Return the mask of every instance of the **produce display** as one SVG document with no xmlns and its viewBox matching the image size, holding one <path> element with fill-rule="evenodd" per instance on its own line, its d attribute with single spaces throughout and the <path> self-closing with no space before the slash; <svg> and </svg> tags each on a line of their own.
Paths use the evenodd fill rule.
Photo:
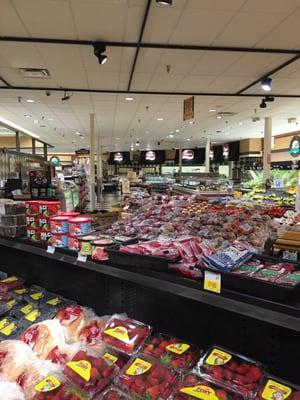
<svg viewBox="0 0 300 400">
<path fill-rule="evenodd" d="M 18 328 L 13 340 L 1 340 L 0 345 L 0 397 L 6 400 L 122 400 L 128 399 L 141 400 L 187 399 L 218 400 L 267 399 L 266 393 L 272 393 L 271 399 L 277 399 L 277 393 L 283 393 L 285 399 L 299 400 L 299 388 L 295 385 L 267 375 L 262 364 L 224 348 L 216 346 L 208 349 L 202 358 L 199 347 L 183 339 L 179 339 L 167 334 L 152 332 L 152 327 L 142 322 L 134 320 L 125 314 L 106 316 L 97 316 L 93 310 L 82 307 L 42 288 L 34 285 L 27 289 L 21 279 L 14 277 L 13 282 L 19 282 L 19 288 L 5 286 L 0 298 L 3 303 L 17 296 L 24 305 L 30 297 L 33 302 L 26 305 L 39 307 L 43 316 L 45 304 L 50 301 L 49 308 L 56 311 L 54 317 L 37 323 L 24 322 L 22 318 L 18 319 L 11 314 L 17 304 L 12 306 L 11 310 L 6 309 L 0 320 L 0 333 L 4 325 L 13 321 Z"/>
<path fill-rule="evenodd" d="M 26 226 L 25 203 L 23 202 L 19 202 L 11 200 L 5 199 L 1 199 L 0 204 L 0 236 L 11 238 L 23 236 L 26 234 Z"/>
</svg>

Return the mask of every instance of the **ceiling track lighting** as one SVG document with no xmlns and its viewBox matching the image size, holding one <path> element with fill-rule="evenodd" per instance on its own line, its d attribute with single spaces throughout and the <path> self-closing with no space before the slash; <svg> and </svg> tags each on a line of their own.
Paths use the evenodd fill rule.
<svg viewBox="0 0 300 400">
<path fill-rule="evenodd" d="M 263 98 L 259 106 L 261 108 L 266 108 L 267 107 L 266 100 Z"/>
<path fill-rule="evenodd" d="M 272 88 L 272 79 L 268 77 L 266 77 L 261 80 L 261 88 L 265 91 L 270 91 Z"/>
<path fill-rule="evenodd" d="M 268 102 L 274 102 L 275 100 L 276 99 L 272 96 L 265 96 L 265 101 Z"/>
<path fill-rule="evenodd" d="M 64 91 L 64 95 L 61 99 L 61 101 L 65 101 L 69 100 L 72 95 L 73 94 L 68 94 L 67 91 Z"/>
<path fill-rule="evenodd" d="M 102 54 L 106 51 L 106 45 L 101 42 L 96 42 L 93 44 L 94 50 L 94 54 L 98 59 L 99 64 L 102 65 L 106 63 L 108 58 L 106 54 Z"/>
<path fill-rule="evenodd" d="M 171 6 L 173 1 L 174 0 L 156 0 L 156 2 L 158 5 Z"/>
</svg>

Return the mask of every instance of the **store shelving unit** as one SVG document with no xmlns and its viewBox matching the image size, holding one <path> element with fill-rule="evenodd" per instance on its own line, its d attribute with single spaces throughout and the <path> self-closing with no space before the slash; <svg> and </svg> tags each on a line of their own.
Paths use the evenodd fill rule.
<svg viewBox="0 0 300 400">
<path fill-rule="evenodd" d="M 279 303 L 261 299 L 241 293 L 223 289 L 221 296 L 202 290 L 202 283 L 183 278 L 174 274 L 123 269 L 117 266 L 89 261 L 82 263 L 76 257 L 65 251 L 57 251 L 53 254 L 46 253 L 46 249 L 21 241 L 0 239 L 1 259 L 0 270 L 24 276 L 28 282 L 38 284 L 80 303 L 94 308 L 100 314 L 119 312 L 126 312 L 133 317 L 152 324 L 161 331 L 167 331 L 196 343 L 203 347 L 214 343 L 228 347 L 266 363 L 270 368 L 272 373 L 297 383 L 299 379 L 297 366 L 300 359 L 300 302 Z"/>
</svg>

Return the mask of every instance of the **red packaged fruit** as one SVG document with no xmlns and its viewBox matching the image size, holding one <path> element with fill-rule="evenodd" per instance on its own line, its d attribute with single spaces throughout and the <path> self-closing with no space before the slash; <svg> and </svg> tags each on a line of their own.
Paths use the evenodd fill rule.
<svg viewBox="0 0 300 400">
<path fill-rule="evenodd" d="M 128 318 L 124 318 L 117 316 L 113 316 L 108 322 L 102 334 L 102 339 L 110 346 L 128 355 L 131 355 L 140 349 L 144 342 L 149 336 L 151 332 L 151 327 L 141 322 Z"/>
<path fill-rule="evenodd" d="M 158 334 L 149 338 L 143 347 L 142 352 L 143 353 L 160 359 L 161 362 L 173 368 L 178 370 L 185 371 L 193 368 L 197 363 L 199 359 L 200 355 L 200 349 L 196 346 L 185 341 L 163 334 Z"/>
<path fill-rule="evenodd" d="M 1 293 L 6 292 L 17 289 L 21 288 L 23 286 L 24 280 L 15 276 L 10 276 L 10 277 L 0 280 L 0 291 Z"/>
<path fill-rule="evenodd" d="M 231 388 L 243 395 L 243 397 L 248 398 L 253 397 L 259 389 L 264 376 L 264 371 L 261 364 L 254 361 L 243 356 L 238 355 L 220 347 L 211 347 L 200 361 L 199 370 L 201 375 L 216 382 Z"/>
<path fill-rule="evenodd" d="M 268 376 L 265 380 L 256 398 L 258 400 L 300 400 L 300 387 L 293 384 L 272 376 Z"/>
<path fill-rule="evenodd" d="M 129 396 L 118 388 L 112 386 L 107 389 L 94 400 L 129 400 L 130 398 Z"/>
<path fill-rule="evenodd" d="M 35 393 L 33 399 L 34 400 L 88 400 L 88 397 L 82 393 L 79 389 L 76 388 L 72 385 L 63 377 L 59 375 L 54 374 L 47 377 L 37 384 L 34 388 Z"/>
<path fill-rule="evenodd" d="M 208 380 L 206 380 L 191 373 L 184 376 L 183 378 L 178 384 L 172 396 L 172 400 L 192 400 L 196 399 L 207 400 L 242 400 L 242 396 Z"/>
<path fill-rule="evenodd" d="M 137 397 L 142 400 L 148 400 L 167 399 L 170 395 L 174 386 L 178 379 L 178 374 L 173 370 L 165 366 L 156 359 L 140 354 L 139 354 L 129 361 L 124 368 L 118 379 L 119 386 L 133 397 Z"/>
<path fill-rule="evenodd" d="M 90 355 L 85 351 L 78 351 L 71 361 L 66 364 L 64 368 L 64 374 L 72 383 L 90 397 L 92 397 L 104 390 L 106 386 L 108 386 L 115 376 L 118 370 L 116 366 L 108 362 L 102 357 L 95 357 Z"/>
</svg>

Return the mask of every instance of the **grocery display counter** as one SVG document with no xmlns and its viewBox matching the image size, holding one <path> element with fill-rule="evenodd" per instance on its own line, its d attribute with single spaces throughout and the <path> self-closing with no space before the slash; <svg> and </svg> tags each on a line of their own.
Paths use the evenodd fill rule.
<svg viewBox="0 0 300 400">
<path fill-rule="evenodd" d="M 224 289 L 220 295 L 202 290 L 203 283 L 167 273 L 132 269 L 124 269 L 108 263 L 84 262 L 78 261 L 76 256 L 69 252 L 56 250 L 54 254 L 47 253 L 47 249 L 20 240 L 0 239 L 1 256 L 0 269 L 26 278 L 29 284 L 37 284 L 87 306 L 93 307 L 99 315 L 125 311 L 132 317 L 151 324 L 159 329 L 187 339 L 203 347 L 216 343 L 259 360 L 269 365 L 272 373 L 295 382 L 300 381 L 297 366 L 300 359 L 300 303 L 295 302 L 281 303 L 265 300 L 233 291 Z"/>
</svg>

